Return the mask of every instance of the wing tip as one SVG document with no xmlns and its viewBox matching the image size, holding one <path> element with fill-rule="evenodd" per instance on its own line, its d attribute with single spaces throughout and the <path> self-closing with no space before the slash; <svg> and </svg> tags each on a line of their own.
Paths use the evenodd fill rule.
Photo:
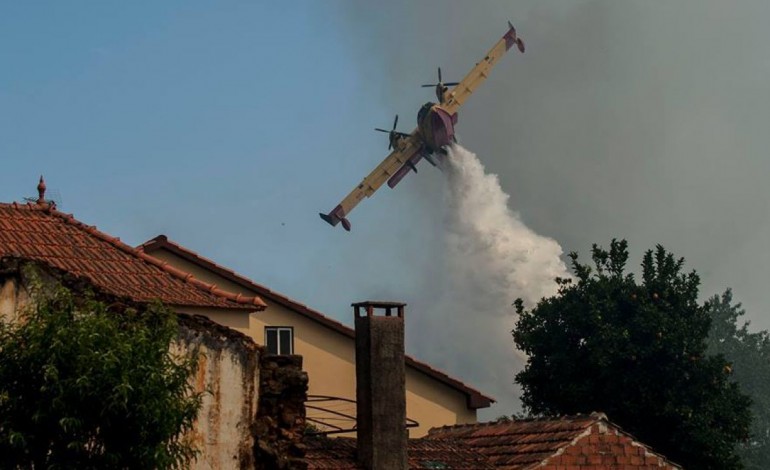
<svg viewBox="0 0 770 470">
<path fill-rule="evenodd" d="M 340 217 L 335 214 L 335 210 L 328 214 L 318 213 L 322 220 L 323 220 L 333 227 L 334 227 L 341 222 L 344 229 L 349 232 L 351 229 L 351 225 L 349 221 L 344 217 Z"/>
<path fill-rule="evenodd" d="M 509 29 L 505 36 L 506 40 L 506 51 L 515 44 L 517 48 L 521 53 L 525 53 L 525 45 L 522 39 L 518 36 L 515 28 L 509 20 L 508 22 Z"/>
</svg>

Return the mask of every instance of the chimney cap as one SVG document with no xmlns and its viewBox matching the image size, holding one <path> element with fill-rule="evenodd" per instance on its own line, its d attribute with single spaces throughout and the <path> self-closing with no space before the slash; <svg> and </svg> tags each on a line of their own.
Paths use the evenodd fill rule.
<svg viewBox="0 0 770 470">
<path fill-rule="evenodd" d="M 366 301 L 350 304 L 354 307 L 355 317 L 360 317 L 363 310 L 365 316 L 371 317 L 375 315 L 375 310 L 384 310 L 385 316 L 389 317 L 392 316 L 393 310 L 396 310 L 396 316 L 403 319 L 404 315 L 404 308 L 407 303 L 398 302 L 376 301 Z"/>
<path fill-rule="evenodd" d="M 391 308 L 404 307 L 408 304 L 402 302 L 382 301 L 372 301 L 367 301 L 352 303 L 351 306 L 356 307 L 364 307 L 385 308 Z"/>
</svg>

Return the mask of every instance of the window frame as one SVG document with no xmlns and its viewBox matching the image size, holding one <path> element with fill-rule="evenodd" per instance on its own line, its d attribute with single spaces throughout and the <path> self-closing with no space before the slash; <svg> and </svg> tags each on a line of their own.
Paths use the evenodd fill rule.
<svg viewBox="0 0 770 470">
<path fill-rule="evenodd" d="M 264 344 L 269 354 L 278 355 L 294 355 L 294 326 L 265 326 L 264 331 Z M 289 331 L 289 352 L 281 352 L 281 331 Z M 276 331 L 276 352 L 271 352 L 268 342 L 268 331 Z"/>
</svg>

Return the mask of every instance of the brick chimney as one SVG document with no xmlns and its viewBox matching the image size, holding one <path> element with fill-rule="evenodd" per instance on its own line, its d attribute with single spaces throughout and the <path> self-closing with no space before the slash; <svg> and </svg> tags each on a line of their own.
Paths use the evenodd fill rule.
<svg viewBox="0 0 770 470">
<path fill-rule="evenodd" d="M 357 455 L 359 464 L 366 470 L 407 470 L 407 446 L 405 378 L 404 327 L 404 303 L 366 301 L 352 304 L 355 312 L 356 345 Z"/>
</svg>

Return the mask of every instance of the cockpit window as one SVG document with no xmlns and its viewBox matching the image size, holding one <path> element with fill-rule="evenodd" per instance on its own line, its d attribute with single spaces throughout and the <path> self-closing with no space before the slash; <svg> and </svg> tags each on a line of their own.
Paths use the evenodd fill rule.
<svg viewBox="0 0 770 470">
<path fill-rule="evenodd" d="M 420 109 L 417 116 L 418 124 L 422 121 L 431 108 L 434 106 L 434 102 L 428 102 L 423 105 Z"/>
</svg>

